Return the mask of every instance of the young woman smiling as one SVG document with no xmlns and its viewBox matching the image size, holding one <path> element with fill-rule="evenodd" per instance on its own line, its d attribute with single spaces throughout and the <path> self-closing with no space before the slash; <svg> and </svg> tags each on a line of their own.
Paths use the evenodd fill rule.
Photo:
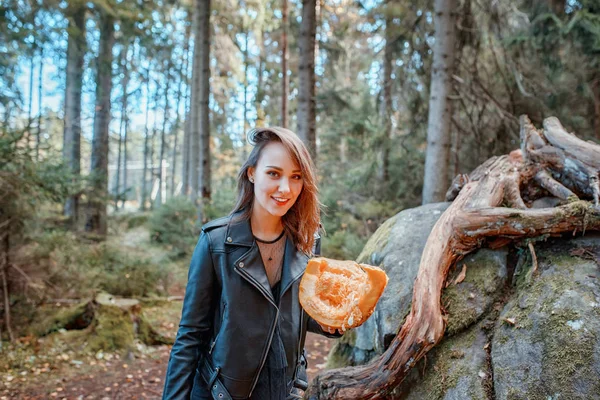
<svg viewBox="0 0 600 400">
<path fill-rule="evenodd" d="M 304 354 L 304 342 L 307 330 L 331 337 L 339 337 L 342 332 L 326 331 L 303 311 L 298 298 L 299 284 L 309 257 L 320 253 L 320 238 L 318 234 L 320 215 L 315 169 L 307 148 L 292 131 L 282 128 L 257 128 L 247 135 L 254 148 L 238 174 L 238 201 L 231 214 L 204 225 L 191 261 L 181 320 L 175 343 L 172 348 L 166 377 L 163 399 L 235 399 L 280 400 L 300 398 L 297 390 L 306 388 L 306 358 Z"/>
</svg>

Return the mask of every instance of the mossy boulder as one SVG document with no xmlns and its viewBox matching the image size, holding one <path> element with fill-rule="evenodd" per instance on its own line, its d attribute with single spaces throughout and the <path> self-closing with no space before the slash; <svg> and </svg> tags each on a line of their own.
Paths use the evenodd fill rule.
<svg viewBox="0 0 600 400">
<path fill-rule="evenodd" d="M 389 278 L 388 284 L 372 316 L 361 326 L 349 332 L 335 344 L 328 358 L 328 367 L 363 364 L 384 351 L 395 336 L 404 319 L 410 310 L 415 279 L 418 272 L 421 256 L 431 229 L 450 203 L 437 203 L 402 211 L 383 224 L 369 241 L 358 258 L 358 262 L 379 266 L 385 270 Z M 507 276 L 507 249 L 493 250 L 482 249 L 461 261 L 448 281 L 453 282 L 465 263 L 467 272 L 464 281 L 455 285 L 451 283 L 444 292 L 442 301 L 449 313 L 448 332 L 452 334 L 459 332 L 480 319 L 489 309 L 504 287 Z"/>
<path fill-rule="evenodd" d="M 554 240 L 550 243 L 537 246 L 538 269 L 529 282 L 524 279 L 517 280 L 517 293 L 505 306 L 496 325 L 492 346 L 492 361 L 496 399 L 528 399 L 532 400 L 563 399 L 600 399 L 600 236 L 595 238 L 577 239 L 566 242 Z M 527 277 L 531 263 L 527 263 L 521 273 Z"/>
<path fill-rule="evenodd" d="M 411 400 L 473 400 L 486 399 L 489 392 L 490 382 L 492 376 L 489 366 L 487 348 L 488 338 L 486 333 L 482 328 L 486 323 L 479 323 L 472 326 L 466 331 L 444 341 L 427 354 L 425 359 L 420 360 L 403 383 L 394 390 L 392 397 L 396 399 Z"/>
<path fill-rule="evenodd" d="M 533 270 L 534 261 L 527 245 L 496 250 L 481 249 L 460 260 L 448 278 L 449 285 L 443 291 L 442 304 L 448 312 L 448 326 L 443 340 L 416 365 L 403 383 L 389 395 L 389 399 L 429 399 L 433 400 L 470 399 L 522 400 L 600 399 L 600 234 L 587 232 L 585 237 L 545 238 L 534 243 L 538 270 Z M 430 230 L 447 205 L 437 204 L 401 212 L 384 224 L 367 245 L 358 261 L 380 265 L 389 274 L 390 282 L 372 317 L 362 326 L 348 332 L 336 343 L 329 356 L 328 367 L 340 367 L 365 363 L 382 352 L 395 335 L 409 310 L 414 280 L 417 274 L 421 253 Z M 467 272 L 463 282 L 455 282 L 464 266 Z"/>
</svg>

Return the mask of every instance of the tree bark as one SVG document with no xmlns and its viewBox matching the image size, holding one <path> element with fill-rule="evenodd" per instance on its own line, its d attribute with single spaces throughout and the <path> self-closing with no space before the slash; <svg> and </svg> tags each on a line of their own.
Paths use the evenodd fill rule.
<svg viewBox="0 0 600 400">
<path fill-rule="evenodd" d="M 30 63 L 29 84 L 28 110 L 27 133 L 26 139 L 29 148 L 31 142 L 32 132 L 31 133 L 33 122 L 33 109 L 32 111 L 33 103 L 33 96 L 34 80 L 35 58 L 36 50 L 35 52 L 36 44 L 34 40 L 31 51 Z"/>
<path fill-rule="evenodd" d="M 191 197 L 198 208 L 198 220 L 203 219 L 203 204 L 205 200 L 209 200 L 211 196 L 210 139 L 209 102 L 210 88 L 209 84 L 210 74 L 210 13 L 211 7 L 210 0 L 196 0 L 194 29 L 196 36 L 194 54 L 193 79 L 191 98 L 191 131 L 192 153 L 190 159 L 191 172 L 190 177 Z"/>
<path fill-rule="evenodd" d="M 63 136 L 63 158 L 75 177 L 79 176 L 81 167 L 80 168 L 81 147 L 80 143 L 81 133 L 81 100 L 83 67 L 86 43 L 85 38 L 85 7 L 69 9 L 69 17 L 67 59 L 65 97 L 64 127 Z M 67 199 L 64 208 L 64 215 L 70 218 L 72 225 L 76 228 L 79 216 L 79 194 L 74 194 Z"/>
<path fill-rule="evenodd" d="M 119 201 L 121 197 L 121 187 L 120 183 L 122 159 L 123 133 L 126 117 L 127 119 L 127 95 L 128 73 L 127 61 L 126 54 L 127 56 L 128 46 L 124 45 L 122 49 L 119 59 L 119 63 L 121 66 L 123 74 L 123 78 L 121 82 L 122 89 L 121 106 L 121 116 L 119 130 L 118 147 L 117 166 L 114 193 L 115 191 L 115 210 L 118 210 L 119 206 Z"/>
<path fill-rule="evenodd" d="M 297 115 L 297 128 L 299 137 L 303 140 L 314 160 L 316 161 L 316 122 L 315 99 L 315 74 L 314 70 L 315 64 L 316 17 L 316 0 L 302 0 L 302 19 L 299 42 L 299 70 L 298 74 L 299 82 L 298 108 Z"/>
<path fill-rule="evenodd" d="M 393 82 L 392 75 L 393 51 L 393 21 L 392 10 L 390 7 L 391 1 L 387 0 L 385 23 L 386 23 L 385 32 L 386 43 L 384 48 L 383 81 L 383 99 L 384 139 L 382 142 L 382 161 L 381 170 L 382 182 L 385 186 L 389 181 L 389 166 L 390 148 L 392 132 L 392 86 Z"/>
<path fill-rule="evenodd" d="M 159 182 L 159 188 L 155 203 L 160 207 L 164 200 L 162 196 L 163 186 L 165 183 L 165 178 L 163 175 L 163 170 L 162 165 L 165 154 L 167 145 L 166 142 L 166 128 L 169 117 L 169 92 L 171 77 L 171 65 L 172 67 L 171 51 L 168 51 L 168 59 L 166 69 L 166 82 L 164 94 L 164 100 L 165 102 L 164 107 L 163 122 L 161 132 L 161 143 L 159 161 L 159 172 L 158 176 Z"/>
<path fill-rule="evenodd" d="M 210 0 L 205 0 L 205 6 L 203 10 L 203 16 L 202 53 L 202 78 L 200 84 L 201 103 L 200 112 L 200 136 L 202 149 L 200 154 L 201 174 L 201 179 L 200 188 L 203 201 L 211 199 L 211 174 L 210 133 L 210 112 L 209 108 L 210 86 L 210 17 L 211 7 Z"/>
<path fill-rule="evenodd" d="M 180 117 L 180 107 L 184 81 L 187 74 L 189 61 L 188 52 L 189 47 L 188 45 L 189 41 L 187 39 L 184 48 L 184 52 L 185 56 L 183 68 L 180 72 L 180 78 L 178 83 L 178 87 L 176 103 L 176 118 L 173 129 L 174 135 L 174 141 L 172 155 L 172 169 L 170 187 L 170 195 L 172 198 L 175 194 L 175 181 L 177 162 L 177 155 L 179 131 L 181 118 Z M 187 94 L 184 100 L 184 114 L 187 104 Z M 190 35 L 186 34 L 186 38 Z"/>
<path fill-rule="evenodd" d="M 42 44 L 40 47 L 40 57 L 38 71 L 38 116 L 37 127 L 36 154 L 36 160 L 39 161 L 40 157 L 41 136 L 42 122 L 42 114 L 43 110 L 42 105 L 42 90 L 43 74 L 44 52 L 44 47 Z"/>
<path fill-rule="evenodd" d="M 101 12 L 99 20 L 100 34 L 100 45 L 97 68 L 98 69 L 96 85 L 96 98 L 91 163 L 91 171 L 93 178 L 93 189 L 88 204 L 88 213 L 85 231 L 94 232 L 102 237 L 106 237 L 107 230 L 106 211 L 108 167 L 109 133 L 109 126 L 111 115 L 112 63 L 113 59 L 112 52 L 114 41 L 114 18 Z"/>
<path fill-rule="evenodd" d="M 456 37 L 455 18 L 456 0 L 435 0 L 434 7 L 435 42 L 433 48 L 433 62 L 432 66 L 427 137 L 427 147 L 422 202 L 424 204 L 442 201 L 449 182 L 448 172 L 449 168 L 450 142 L 450 132 L 452 112 L 451 102 L 448 97 L 452 88 L 451 78 L 454 66 Z"/>
<path fill-rule="evenodd" d="M 556 118 L 545 119 L 543 132 L 537 131 L 524 115 L 521 119 L 521 148 L 506 155 L 489 159 L 469 176 L 458 175 L 446 198 L 454 201 L 433 227 L 422 254 L 419 272 L 415 281 L 411 311 L 399 332 L 385 352 L 368 365 L 327 371 L 314 379 L 304 397 L 311 399 L 384 399 L 391 390 L 402 382 L 412 367 L 442 339 L 446 326 L 446 317 L 441 307 L 441 293 L 451 267 L 459 260 L 491 239 L 500 237 L 508 241 L 548 234 L 600 230 L 600 211 L 598 175 L 600 171 L 600 145 L 583 141 L 565 131 Z M 526 203 L 535 200 L 531 198 L 523 199 L 519 188 L 533 188 L 541 185 L 555 196 L 565 200 L 565 204 L 555 208 L 529 209 Z M 592 199 L 594 204 L 584 200 L 579 200 L 578 196 Z M 523 193 L 536 193 L 532 189 Z"/>
<path fill-rule="evenodd" d="M 288 99 L 289 87 L 288 64 L 288 53 L 287 49 L 288 45 L 288 39 L 287 35 L 288 31 L 288 0 L 282 0 L 282 51 L 282 75 L 283 73 L 282 86 L 281 111 L 281 121 L 282 127 L 287 128 L 288 126 Z"/>
<path fill-rule="evenodd" d="M 145 115 L 144 138 L 143 162 L 142 185 L 141 196 L 140 211 L 146 211 L 147 191 L 147 180 L 148 158 L 149 127 L 149 110 L 151 98 L 150 93 L 150 69 L 148 68 L 146 76 L 146 104 Z"/>
</svg>

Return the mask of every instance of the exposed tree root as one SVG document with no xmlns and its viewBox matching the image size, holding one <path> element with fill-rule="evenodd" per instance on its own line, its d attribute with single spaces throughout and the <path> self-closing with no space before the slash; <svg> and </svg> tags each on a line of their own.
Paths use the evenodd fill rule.
<svg viewBox="0 0 600 400">
<path fill-rule="evenodd" d="M 567 133 L 556 118 L 545 119 L 543 132 L 536 130 L 527 117 L 521 116 L 521 149 L 506 155 L 489 159 L 469 175 L 458 175 L 446 196 L 454 202 L 438 220 L 429 236 L 421 258 L 419 273 L 415 281 L 411 311 L 396 337 L 384 353 L 367 365 L 326 371 L 314 379 L 305 394 L 307 399 L 384 399 L 391 390 L 402 382 L 411 368 L 442 339 L 446 326 L 446 316 L 441 306 L 441 293 L 451 267 L 467 254 L 489 242 L 495 247 L 522 238 L 576 231 L 600 230 L 599 182 L 600 162 L 600 145 L 583 141 L 572 134 Z M 532 201 L 549 193 L 567 203 L 557 207 L 536 209 L 527 208 Z M 591 199 L 592 203 L 579 198 Z"/>
</svg>

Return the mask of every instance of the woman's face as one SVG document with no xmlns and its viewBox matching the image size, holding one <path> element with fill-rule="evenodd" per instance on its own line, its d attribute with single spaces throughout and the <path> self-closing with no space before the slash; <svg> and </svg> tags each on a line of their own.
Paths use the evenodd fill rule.
<svg viewBox="0 0 600 400">
<path fill-rule="evenodd" d="M 248 170 L 248 176 L 254 183 L 254 211 L 259 213 L 259 215 L 265 212 L 273 216 L 282 217 L 293 206 L 301 192 L 303 187 L 303 179 L 299 165 L 294 160 L 281 142 L 271 142 L 264 147 L 255 168 L 251 167 Z"/>
</svg>

